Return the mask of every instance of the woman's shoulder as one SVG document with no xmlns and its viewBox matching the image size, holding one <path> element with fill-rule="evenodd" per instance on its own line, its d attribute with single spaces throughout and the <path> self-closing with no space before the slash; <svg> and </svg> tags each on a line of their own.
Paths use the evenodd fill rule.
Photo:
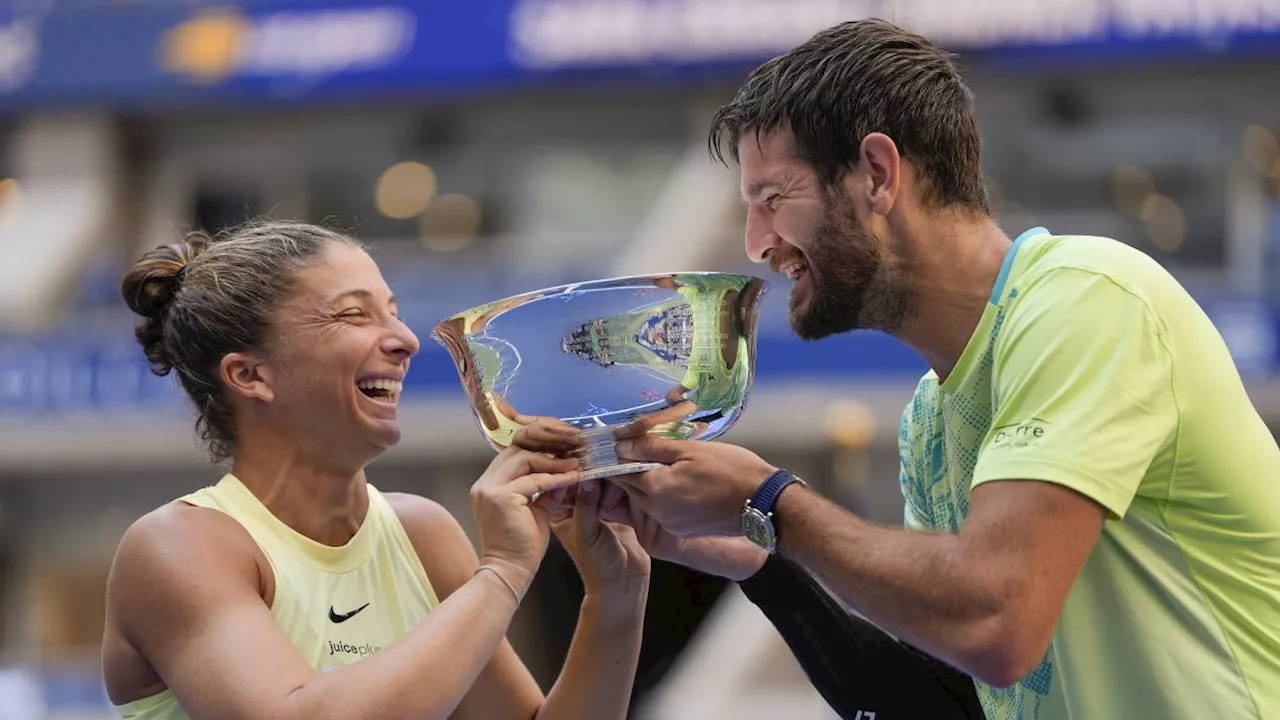
<svg viewBox="0 0 1280 720">
<path fill-rule="evenodd" d="M 251 537 L 235 520 L 218 511 L 174 501 L 143 515 L 126 530 L 115 552 L 108 579 L 108 621 L 131 641 L 141 625 L 153 623 L 161 605 L 169 604 L 176 613 L 194 604 L 192 596 L 205 595 L 211 588 L 264 593 L 263 578 L 259 561 L 261 554 Z"/>
<path fill-rule="evenodd" d="M 150 511 L 133 522 L 124 534 L 117 553 L 149 555 L 154 551 L 174 552 L 195 551 L 212 548 L 225 551 L 254 547 L 251 537 L 236 520 L 218 510 L 175 500 Z"/>
<path fill-rule="evenodd" d="M 257 582 L 261 552 L 249 534 L 236 520 L 217 510 L 191 505 L 180 500 L 168 503 L 140 517 L 125 532 L 116 550 L 109 581 L 130 589 L 170 583 L 189 577 L 230 579 L 242 575 Z"/>
</svg>

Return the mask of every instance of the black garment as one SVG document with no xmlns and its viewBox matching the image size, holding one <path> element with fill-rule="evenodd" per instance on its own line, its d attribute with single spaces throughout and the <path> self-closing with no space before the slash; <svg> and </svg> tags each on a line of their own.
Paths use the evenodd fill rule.
<svg viewBox="0 0 1280 720">
<path fill-rule="evenodd" d="M 798 565 L 773 555 L 757 574 L 738 584 L 748 599 L 758 606 L 782 635 L 811 682 L 832 708 L 845 720 L 887 720 L 984 719 L 971 677 L 889 636 L 874 625 L 848 612 Z"/>
</svg>

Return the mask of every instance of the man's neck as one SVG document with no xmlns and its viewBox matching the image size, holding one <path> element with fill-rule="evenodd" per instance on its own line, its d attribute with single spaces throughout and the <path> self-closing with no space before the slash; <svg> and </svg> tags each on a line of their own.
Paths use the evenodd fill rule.
<svg viewBox="0 0 1280 720">
<path fill-rule="evenodd" d="M 912 315 L 894 334 L 923 357 L 941 379 L 945 379 L 957 364 L 979 323 L 1011 242 L 1005 233 L 989 218 L 976 219 L 943 213 L 901 230 L 908 233 L 906 246 L 915 249 L 911 277 L 914 305 Z"/>
<path fill-rule="evenodd" d="M 348 543 L 361 526 L 367 514 L 369 502 L 363 470 L 336 470 L 300 453 L 279 450 L 258 445 L 242 448 L 235 460 L 232 472 L 263 504 L 277 518 L 301 534 L 321 544 L 337 547 Z"/>
</svg>

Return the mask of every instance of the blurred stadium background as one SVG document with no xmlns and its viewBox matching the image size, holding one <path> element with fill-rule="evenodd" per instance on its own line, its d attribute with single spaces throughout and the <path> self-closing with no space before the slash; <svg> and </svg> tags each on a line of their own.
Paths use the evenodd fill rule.
<svg viewBox="0 0 1280 720">
<path fill-rule="evenodd" d="M 97 662 L 107 566 L 122 530 L 142 512 L 218 478 L 194 443 L 188 411 L 171 382 L 147 375 L 117 290 L 122 270 L 137 254 L 197 226 L 211 231 L 260 213 L 334 223 L 370 241 L 424 345 L 405 390 L 405 442 L 370 471 L 378 486 L 427 494 L 469 521 L 466 490 L 492 455 L 475 426 L 447 355 L 426 336 L 436 319 L 488 300 L 565 281 L 667 270 L 749 270 L 741 248 L 742 219 L 734 172 L 707 159 L 706 122 L 751 67 L 834 22 L 872 15 L 891 19 L 963 54 L 985 132 L 987 172 L 1001 223 L 1012 236 L 1037 223 L 1058 232 L 1110 234 L 1152 254 L 1186 282 L 1218 324 L 1268 421 L 1280 424 L 1280 142 L 1280 2 L 1265 0 L 293 0 L 209 3 L 192 0 L 0 0 L 0 683 L 0 720 L 110 718 Z M 906 349 L 882 335 L 856 334 L 806 346 L 788 335 L 785 319 L 786 280 L 770 276 L 751 409 L 727 438 L 753 447 L 871 518 L 897 522 L 895 421 L 924 365 Z M 663 565 L 655 571 L 636 718 L 821 717 L 825 711 L 758 613 L 722 582 Z M 553 551 L 513 629 L 513 641 L 544 684 L 555 678 L 575 620 L 580 585 L 564 553 Z"/>
</svg>

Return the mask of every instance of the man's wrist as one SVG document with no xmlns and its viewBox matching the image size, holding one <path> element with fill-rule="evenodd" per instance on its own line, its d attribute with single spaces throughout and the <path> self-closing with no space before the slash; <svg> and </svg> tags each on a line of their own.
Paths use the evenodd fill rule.
<svg viewBox="0 0 1280 720">
<path fill-rule="evenodd" d="M 730 580 L 737 582 L 742 582 L 756 575 L 768 562 L 770 555 L 763 548 L 742 537 L 741 542 L 740 554 L 733 557 L 732 561 L 726 564 L 726 569 L 720 574 Z"/>
<path fill-rule="evenodd" d="M 807 494 L 809 489 L 807 483 L 797 480 L 798 481 L 790 483 L 781 490 L 775 504 L 774 511 L 775 515 L 786 512 L 786 506 L 794 507 L 798 497 L 803 494 Z"/>
<path fill-rule="evenodd" d="M 789 471 L 778 468 L 763 479 L 744 505 L 740 515 L 741 532 L 750 540 L 771 554 L 778 552 L 779 535 L 782 531 L 779 526 L 780 520 L 778 511 L 780 502 L 792 485 L 805 485 L 804 481 Z"/>
<path fill-rule="evenodd" d="M 773 514 L 775 526 L 777 530 L 777 552 L 781 553 L 785 551 L 784 545 L 790 545 L 787 540 L 793 536 L 793 531 L 803 520 L 805 513 L 804 506 L 806 502 L 812 498 L 812 493 L 806 484 L 802 482 L 794 482 L 783 488 L 774 505 Z"/>
</svg>

